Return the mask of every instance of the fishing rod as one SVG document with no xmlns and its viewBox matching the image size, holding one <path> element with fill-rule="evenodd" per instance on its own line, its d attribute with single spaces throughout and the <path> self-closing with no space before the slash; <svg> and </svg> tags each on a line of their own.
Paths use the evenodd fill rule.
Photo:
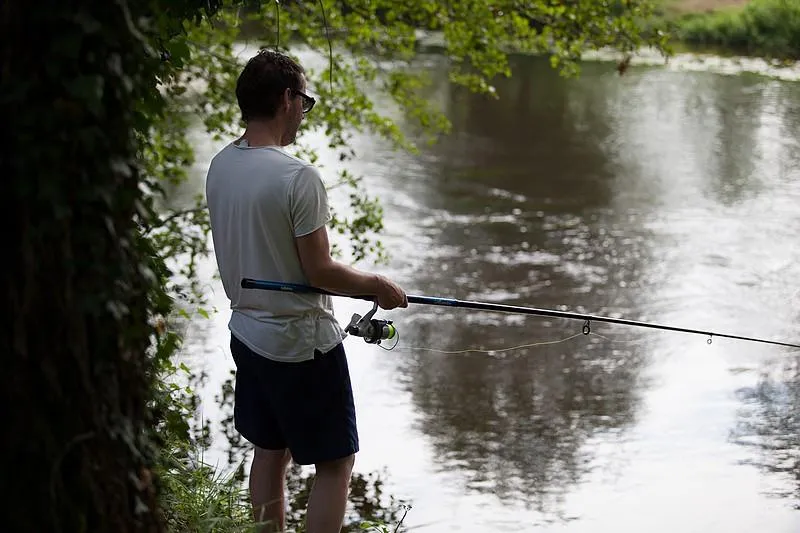
<svg viewBox="0 0 800 533">
<path fill-rule="evenodd" d="M 591 331 L 591 322 L 609 323 L 709 336 L 707 342 L 711 343 L 713 337 L 717 337 L 762 343 L 794 348 L 800 348 L 799 344 L 693 329 L 625 319 L 538 308 L 436 297 L 412 295 L 406 295 L 409 303 L 470 309 L 580 320 L 584 321 L 582 332 L 587 336 Z M 364 295 L 345 295 L 306 285 L 300 284 L 242 278 L 241 288 L 297 293 L 310 293 L 345 297 L 373 302 L 373 309 L 362 317 L 355 313 L 345 331 L 354 335 L 363 337 L 366 342 L 379 344 L 381 340 L 392 338 L 396 335 L 396 330 L 391 321 L 374 319 L 378 306 L 374 296 Z"/>
</svg>

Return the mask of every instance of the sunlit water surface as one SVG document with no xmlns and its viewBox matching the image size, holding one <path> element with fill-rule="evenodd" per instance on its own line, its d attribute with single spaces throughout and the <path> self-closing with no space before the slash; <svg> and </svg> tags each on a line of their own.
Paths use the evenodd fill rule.
<svg viewBox="0 0 800 533">
<path fill-rule="evenodd" d="M 450 85 L 439 73 L 429 98 L 443 106 L 453 123 L 453 134 L 416 157 L 397 151 L 372 136 L 356 136 L 357 160 L 345 163 L 384 204 L 389 265 L 373 267 L 400 282 L 410 293 L 575 311 L 798 343 L 800 299 L 800 86 L 796 81 L 636 65 L 622 78 L 608 62 L 586 63 L 580 79 L 563 80 L 540 58 L 516 58 L 512 79 L 498 83 L 499 101 L 472 95 Z M 386 471 L 387 492 L 414 505 L 404 524 L 423 531 L 659 532 L 800 532 L 800 380 L 797 350 L 701 335 L 592 323 L 590 336 L 580 335 L 583 322 L 414 305 L 380 315 L 394 320 L 401 334 L 392 352 L 351 337 L 346 340 L 357 404 L 362 448 L 355 467 L 360 472 Z M 233 367 L 226 327 L 229 311 L 211 259 L 202 266 L 211 298 L 220 313 L 191 325 L 184 354 L 193 367 L 210 372 L 202 415 L 215 420 L 219 413 L 213 398 Z M 223 145 L 196 133 L 199 156 L 189 192 L 201 190 L 209 158 Z M 321 135 L 308 131 L 329 176 L 342 166 Z M 370 308 L 365 302 L 336 298 L 336 313 L 342 323 Z M 333 207 L 347 207 L 346 190 L 331 192 Z M 220 437 L 206 459 L 224 462 Z M 433 55 L 421 67 L 441 72 L 443 63 Z"/>
</svg>

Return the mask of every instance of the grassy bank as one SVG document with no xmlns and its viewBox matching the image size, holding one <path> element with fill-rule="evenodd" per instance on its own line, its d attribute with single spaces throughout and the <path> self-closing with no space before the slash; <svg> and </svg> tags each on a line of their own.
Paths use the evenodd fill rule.
<svg viewBox="0 0 800 533">
<path fill-rule="evenodd" d="M 169 533 L 258 533 L 264 524 L 258 524 L 253 521 L 246 483 L 237 472 L 222 475 L 217 467 L 204 463 L 196 453 L 180 456 L 165 452 L 164 463 L 159 472 L 160 489 L 159 494 L 163 520 Z M 384 493 L 384 478 L 378 473 L 365 474 L 353 473 L 347 511 L 341 533 L 354 533 L 367 530 L 376 533 L 392 533 L 405 530 L 402 523 L 410 506 Z M 286 522 L 287 532 L 305 533 L 305 512 L 314 479 L 313 473 L 303 473 L 299 466 L 292 464 L 287 477 L 287 503 Z"/>
<path fill-rule="evenodd" d="M 800 60 L 800 0 L 663 0 L 663 14 L 667 19 L 678 42 L 689 46 L 721 48 L 735 53 L 779 59 Z"/>
</svg>

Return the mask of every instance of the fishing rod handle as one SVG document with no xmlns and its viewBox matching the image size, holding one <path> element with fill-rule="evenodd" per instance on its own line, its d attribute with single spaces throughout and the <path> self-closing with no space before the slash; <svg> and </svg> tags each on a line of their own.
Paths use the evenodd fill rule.
<svg viewBox="0 0 800 533">
<path fill-rule="evenodd" d="M 288 282 L 278 282 L 248 278 L 241 279 L 241 287 L 247 289 L 254 289 L 293 293 L 312 294 L 319 294 L 333 296 L 340 296 L 371 301 L 375 300 L 375 296 L 363 295 L 359 295 L 339 294 L 319 288 L 301 284 Z"/>
</svg>

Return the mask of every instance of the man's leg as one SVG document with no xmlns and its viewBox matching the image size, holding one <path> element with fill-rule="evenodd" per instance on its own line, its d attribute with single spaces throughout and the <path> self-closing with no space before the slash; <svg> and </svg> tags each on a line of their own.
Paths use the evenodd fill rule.
<svg viewBox="0 0 800 533">
<path fill-rule="evenodd" d="M 315 352 L 315 359 L 299 363 L 283 363 L 284 372 L 283 379 L 272 382 L 272 398 L 280 420 L 280 425 L 294 461 L 300 465 L 316 465 L 316 477 L 309 499 L 306 516 L 306 533 L 340 533 L 347 504 L 350 478 L 355 460 L 355 454 L 359 450 L 355 408 L 344 347 L 340 344 L 325 354 Z"/>
<path fill-rule="evenodd" d="M 261 532 L 266 533 L 283 532 L 285 528 L 285 492 L 284 487 L 287 467 L 291 456 L 288 450 L 267 450 L 256 446 L 250 474 L 250 489 L 254 518 L 257 523 L 266 523 Z"/>
<path fill-rule="evenodd" d="M 355 458 L 354 454 L 344 458 L 316 464 L 316 476 L 308 503 L 306 523 L 307 533 L 339 533 L 341 529 L 348 499 L 349 485 Z"/>
</svg>

